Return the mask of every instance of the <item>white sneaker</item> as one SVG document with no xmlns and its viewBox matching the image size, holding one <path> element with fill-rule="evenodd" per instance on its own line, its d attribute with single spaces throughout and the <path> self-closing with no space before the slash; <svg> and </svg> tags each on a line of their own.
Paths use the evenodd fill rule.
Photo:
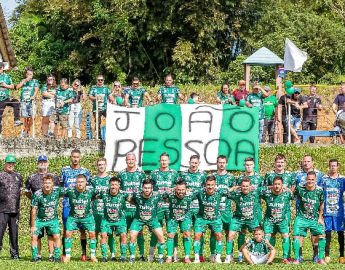
<svg viewBox="0 0 345 270">
<path fill-rule="evenodd" d="M 155 258 L 154 255 L 149 255 L 148 260 L 148 262 L 152 262 L 150 263 L 154 262 Z"/>
<path fill-rule="evenodd" d="M 232 255 L 227 255 L 224 261 L 224 263 L 232 263 L 234 260 Z"/>
<path fill-rule="evenodd" d="M 216 263 L 222 263 L 222 260 L 219 258 L 217 258 L 213 261 Z"/>
<path fill-rule="evenodd" d="M 195 259 L 193 263 L 200 263 L 200 260 L 199 259 Z"/>
<path fill-rule="evenodd" d="M 216 257 L 214 254 L 211 254 L 210 257 L 210 262 L 214 262 Z"/>
</svg>

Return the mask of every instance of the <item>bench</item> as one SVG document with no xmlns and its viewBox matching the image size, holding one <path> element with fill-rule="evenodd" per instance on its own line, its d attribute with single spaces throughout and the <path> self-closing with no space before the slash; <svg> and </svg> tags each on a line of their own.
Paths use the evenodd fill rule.
<svg viewBox="0 0 345 270">
<path fill-rule="evenodd" d="M 302 143 L 307 141 L 311 136 L 318 137 L 331 137 L 335 138 L 340 135 L 339 131 L 335 130 L 329 130 L 331 131 L 325 130 L 297 130 L 297 135 L 301 137 L 301 141 Z"/>
</svg>

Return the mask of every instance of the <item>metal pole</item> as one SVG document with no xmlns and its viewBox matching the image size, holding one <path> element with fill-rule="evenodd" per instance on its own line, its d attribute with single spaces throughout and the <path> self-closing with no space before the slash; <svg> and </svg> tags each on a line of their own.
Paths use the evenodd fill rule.
<svg viewBox="0 0 345 270">
<path fill-rule="evenodd" d="M 35 100 L 31 101 L 33 102 L 32 105 L 32 138 L 35 138 L 35 124 L 36 108 L 36 102 Z"/>
<path fill-rule="evenodd" d="M 95 138 L 98 139 L 99 139 L 99 118 L 98 103 L 98 97 L 96 94 L 96 134 Z"/>
<path fill-rule="evenodd" d="M 290 132 L 291 124 L 291 106 L 288 102 L 288 143 L 291 144 L 291 130 Z"/>
</svg>

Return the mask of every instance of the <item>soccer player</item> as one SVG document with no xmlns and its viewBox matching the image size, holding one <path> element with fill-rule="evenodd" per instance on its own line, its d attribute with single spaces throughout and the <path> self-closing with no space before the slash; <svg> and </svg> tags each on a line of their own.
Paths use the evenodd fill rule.
<svg viewBox="0 0 345 270">
<path fill-rule="evenodd" d="M 100 230 L 101 232 L 101 242 L 102 262 L 107 262 L 107 238 L 111 236 L 114 240 L 113 233 L 119 233 L 121 239 L 120 250 L 121 254 L 120 261 L 125 263 L 126 259 L 127 243 L 127 233 L 125 213 L 124 214 L 125 206 L 125 201 L 128 195 L 125 193 L 120 191 L 120 187 L 121 183 L 120 179 L 116 177 L 112 177 L 109 181 L 110 186 L 107 190 L 100 193 L 99 198 L 103 201 L 104 205 L 104 216 L 101 222 Z M 115 259 L 115 255 L 111 254 L 113 260 Z"/>
<path fill-rule="evenodd" d="M 81 152 L 77 148 L 71 151 L 70 161 L 71 159 L 71 164 L 68 166 L 62 168 L 61 173 L 61 185 L 65 188 L 71 188 L 75 187 L 76 183 L 76 177 L 81 174 L 85 176 L 88 182 L 90 178 L 90 171 L 80 165 Z M 67 217 L 69 216 L 70 209 L 69 198 L 65 197 L 62 203 L 62 217 L 64 228 L 64 233 L 65 235 Z M 80 235 L 80 240 L 82 249 L 82 253 L 81 260 L 86 261 L 87 260 L 86 255 L 86 249 L 87 243 L 85 230 L 81 226 L 79 229 L 81 234 Z M 63 254 L 65 254 L 65 248 L 64 244 L 65 242 L 63 238 Z"/>
<path fill-rule="evenodd" d="M 264 233 L 262 227 L 258 227 L 254 229 L 254 237 L 250 240 L 248 239 L 245 244 L 241 247 L 244 257 L 248 263 L 248 264 L 252 265 L 257 264 L 272 264 L 273 261 L 275 256 L 275 250 L 274 248 L 267 239 L 264 239 Z"/>
<path fill-rule="evenodd" d="M 330 159 L 329 162 L 329 169 L 328 174 L 323 176 L 322 181 L 322 186 L 324 193 L 324 216 L 326 239 L 325 258 L 325 262 L 328 263 L 331 261 L 330 254 L 330 249 L 331 237 L 332 231 L 336 231 L 338 235 L 339 253 L 339 263 L 345 264 L 344 251 L 344 199 L 343 199 L 345 187 L 345 177 L 339 174 L 339 163 L 337 159 Z"/>
<path fill-rule="evenodd" d="M 316 183 L 317 176 L 315 172 L 310 171 L 307 173 L 306 184 L 304 187 L 298 186 L 296 187 L 295 194 L 299 201 L 297 208 L 297 212 L 296 217 L 294 223 L 293 231 L 294 239 L 293 244 L 295 257 L 294 264 L 300 264 L 300 247 L 303 243 L 303 239 L 307 234 L 307 230 L 310 229 L 311 233 L 318 241 L 318 264 L 325 264 L 324 258 L 325 252 L 325 246 L 324 223 L 323 217 L 324 201 L 324 196 L 322 188 L 318 187 Z"/>
<path fill-rule="evenodd" d="M 60 252 L 60 247 L 61 243 L 60 238 L 60 227 L 58 219 L 58 208 L 59 200 L 63 193 L 62 189 L 58 186 L 54 186 L 54 179 L 52 175 L 47 175 L 43 177 L 43 183 L 42 188 L 38 190 L 33 194 L 32 199 L 31 206 L 32 204 L 31 213 L 31 225 L 32 247 L 32 261 L 35 262 L 42 260 L 39 256 L 38 243 L 39 236 L 43 234 L 44 228 L 52 239 L 54 244 L 54 253 L 52 261 L 59 262 L 61 261 Z"/>
<path fill-rule="evenodd" d="M 172 259 L 174 244 L 174 239 L 177 232 L 178 226 L 183 234 L 183 243 L 185 255 L 184 263 L 191 263 L 190 257 L 191 245 L 192 214 L 190 206 L 194 198 L 193 194 L 187 195 L 187 187 L 186 182 L 180 179 L 176 182 L 176 185 L 174 189 L 174 193 L 165 198 L 169 205 L 169 213 L 167 223 L 167 256 L 166 263 L 171 263 Z"/>
<path fill-rule="evenodd" d="M 181 94 L 179 88 L 174 85 L 173 82 L 173 77 L 171 74 L 167 74 L 165 78 L 165 85 L 161 87 L 160 88 L 157 94 L 158 99 L 161 103 L 168 104 L 177 104 L 179 99 L 182 101 L 184 101 L 184 97 L 182 93 Z"/>
<path fill-rule="evenodd" d="M 220 210 L 219 212 L 220 203 L 224 195 L 229 195 L 229 189 L 225 190 L 221 189 L 216 191 L 216 178 L 212 175 L 206 177 L 205 183 L 205 187 L 196 194 L 196 198 L 199 203 L 199 210 L 196 219 L 194 227 L 195 234 L 194 235 L 194 250 L 195 258 L 194 263 L 200 263 L 200 241 L 204 233 L 207 226 L 211 229 L 211 233 L 213 234 L 216 239 L 216 256 L 214 262 L 218 263 L 222 263 L 221 259 L 222 247 L 222 231 L 223 227 L 221 215 Z"/>
<path fill-rule="evenodd" d="M 255 228 L 259 226 L 259 222 L 256 208 L 257 209 L 261 207 L 259 199 L 259 194 L 260 188 L 254 189 L 251 185 L 251 180 L 246 177 L 242 179 L 241 186 L 233 186 L 231 189 L 230 198 L 235 204 L 236 209 L 234 215 L 230 224 L 230 231 L 227 240 L 229 247 L 226 248 L 233 251 L 233 243 L 235 236 L 237 232 L 243 232 L 243 236 L 245 237 L 244 232 L 248 231 L 253 232 Z M 233 253 L 230 256 L 230 262 L 233 261 Z M 239 253 L 241 246 L 238 245 Z M 244 239 L 242 245 L 243 245 L 245 241 Z M 239 254 L 242 256 L 242 253 Z"/>
<path fill-rule="evenodd" d="M 97 175 L 93 176 L 91 180 L 91 184 L 98 194 L 105 192 L 109 187 L 109 181 L 111 177 L 106 171 L 107 162 L 105 158 L 99 158 L 96 163 L 97 165 Z M 101 222 L 104 216 L 104 205 L 101 199 L 96 198 L 92 204 L 92 209 L 95 221 L 95 228 L 96 238 L 98 241 L 98 236 L 101 231 Z M 109 244 L 111 255 L 111 260 L 115 259 L 114 247 L 115 243 L 114 239 L 111 234 L 109 238 Z"/>
<path fill-rule="evenodd" d="M 153 170 L 150 174 L 150 178 L 154 184 L 154 191 L 156 191 L 160 194 L 169 193 L 171 192 L 175 184 L 178 177 L 178 172 L 174 170 L 169 168 L 170 159 L 169 158 L 169 154 L 164 152 L 160 156 L 160 165 L 159 169 Z M 158 212 L 157 210 L 158 220 L 163 228 L 164 225 L 164 220 L 167 220 L 169 212 L 169 203 L 164 200 L 158 203 Z M 151 236 L 149 256 L 149 261 L 154 261 L 154 251 L 157 244 L 157 239 L 152 232 Z M 175 252 L 175 258 L 175 262 L 177 259 L 177 254 Z M 177 247 L 177 238 L 175 241 Z"/>
<path fill-rule="evenodd" d="M 33 69 L 28 66 L 25 70 L 25 77 L 20 83 L 15 86 L 17 90 L 21 89 L 20 102 L 21 100 L 21 115 L 24 119 L 24 127 L 21 134 L 21 137 L 29 137 L 30 129 L 32 125 L 32 118 L 35 113 L 35 109 L 33 105 L 36 99 L 39 89 L 39 82 L 35 79 L 33 79 Z"/>
<path fill-rule="evenodd" d="M 241 185 L 242 179 L 247 178 L 249 178 L 251 183 L 251 187 L 255 189 L 256 189 L 263 186 L 264 182 L 263 178 L 257 173 L 254 170 L 255 162 L 254 164 L 254 159 L 251 157 L 247 157 L 244 162 L 244 166 L 245 170 L 244 174 L 238 177 L 237 181 L 237 185 Z M 240 247 L 244 244 L 246 231 L 243 231 L 239 233 L 238 240 L 238 247 Z M 262 220 L 262 210 L 261 205 L 260 203 L 256 209 L 255 208 L 256 213 L 259 223 L 260 224 Z M 238 259 L 239 263 L 243 261 L 243 257 L 241 252 L 239 252 Z"/>
<path fill-rule="evenodd" d="M 65 264 L 69 262 L 71 257 L 72 239 L 73 231 L 77 230 L 81 227 L 86 231 L 88 231 L 90 241 L 89 245 L 90 249 L 90 262 L 97 262 L 96 253 L 95 221 L 92 213 L 91 200 L 95 197 L 96 193 L 92 186 L 87 186 L 87 177 L 81 174 L 76 177 L 76 183 L 75 187 L 72 187 L 65 190 L 65 197 L 69 199 L 70 211 L 66 221 L 65 228 L 65 249 L 66 255 L 64 260 Z"/>
<path fill-rule="evenodd" d="M 296 178 L 295 182 L 296 186 L 305 186 L 306 184 L 307 173 L 312 171 L 316 173 L 316 185 L 321 185 L 322 181 L 323 173 L 318 170 L 314 168 L 314 162 L 312 156 L 308 155 L 303 156 L 302 164 L 301 162 L 302 167 L 300 171 L 295 172 L 295 176 Z M 317 258 L 318 250 L 318 240 L 316 237 L 312 236 L 311 235 L 311 239 L 313 247 L 313 260 L 314 262 L 318 262 L 318 256 Z M 302 251 L 301 247 L 299 259 L 303 261 Z M 296 201 L 296 207 L 298 207 L 298 205 L 299 201 L 297 199 Z"/>
<path fill-rule="evenodd" d="M 263 228 L 265 235 L 265 239 L 267 239 L 273 247 L 275 244 L 275 237 L 276 233 L 280 233 L 282 237 L 283 259 L 283 263 L 289 264 L 289 258 L 290 240 L 289 236 L 290 224 L 290 219 L 286 217 L 290 217 L 291 200 L 293 200 L 292 194 L 290 190 L 285 190 L 282 177 L 278 175 L 274 177 L 272 187 L 267 189 L 263 189 L 260 194 L 261 198 L 265 201 L 266 205 L 266 211 L 263 224 Z"/>
<path fill-rule="evenodd" d="M 217 190 L 227 190 L 233 186 L 235 182 L 234 176 L 230 173 L 226 171 L 227 164 L 228 160 L 226 156 L 220 154 L 217 158 L 217 171 L 212 175 L 216 178 Z M 225 194 L 222 198 L 219 209 L 222 218 L 223 228 L 226 233 L 226 240 L 228 237 L 231 220 L 232 218 L 231 201 Z M 215 251 L 216 241 L 214 235 L 211 235 L 210 242 L 211 257 L 211 261 L 213 261 L 215 257 Z M 231 258 L 232 250 L 229 250 L 229 244 L 227 240 L 226 245 L 226 256 L 225 263 L 231 263 Z"/>
<path fill-rule="evenodd" d="M 158 202 L 162 199 L 162 195 L 159 194 L 153 191 L 153 182 L 149 179 L 145 179 L 142 184 L 142 193 L 135 193 L 128 197 L 128 201 L 136 206 L 135 216 L 132 223 L 130 227 L 130 242 L 129 246 L 130 254 L 130 262 L 134 264 L 135 258 L 135 245 L 136 239 L 139 233 L 143 230 L 143 226 L 145 225 L 156 235 L 158 243 L 158 262 L 163 264 L 163 253 L 165 244 L 164 239 L 162 228 L 157 218 L 157 214 Z"/>
<path fill-rule="evenodd" d="M 118 173 L 118 176 L 121 181 L 121 190 L 128 194 L 139 193 L 141 188 L 142 183 L 146 178 L 145 173 L 141 169 L 137 167 L 136 160 L 136 156 L 133 152 L 129 152 L 126 156 L 126 163 L 127 167 L 123 170 Z M 134 218 L 136 210 L 135 206 L 127 202 L 125 210 L 127 230 L 129 229 Z M 144 235 L 140 231 L 137 238 L 139 251 L 140 255 L 139 260 L 145 261 L 144 252 Z"/>
<path fill-rule="evenodd" d="M 54 174 L 48 172 L 49 163 L 48 158 L 48 157 L 44 155 L 39 155 L 37 161 L 38 168 L 37 172 L 29 176 L 26 182 L 25 187 L 25 194 L 30 200 L 32 199 L 32 195 L 37 191 L 42 189 L 43 182 L 43 178 L 47 175 L 51 176 L 53 178 L 55 187 L 60 185 L 60 178 Z M 53 243 L 54 245 L 52 238 L 48 236 L 49 258 L 50 261 L 53 261 L 54 258 L 53 254 L 54 248 Z M 38 253 L 37 257 L 40 258 L 41 256 L 41 240 L 44 236 L 44 230 L 42 230 L 42 234 L 39 234 L 38 237 L 37 241 L 38 245 Z M 31 224 L 31 218 L 30 220 L 30 226 Z"/>
<path fill-rule="evenodd" d="M 132 81 L 132 85 L 130 89 L 129 88 L 125 96 L 125 105 L 129 107 L 136 108 L 142 107 L 143 106 L 144 98 L 146 98 L 151 104 L 151 99 L 146 89 L 140 86 L 140 82 L 139 78 L 135 77 L 134 77 Z"/>
<path fill-rule="evenodd" d="M 185 181 L 187 185 L 187 192 L 189 193 L 193 193 L 202 189 L 203 188 L 206 177 L 206 173 L 200 170 L 199 169 L 200 161 L 200 157 L 197 155 L 192 155 L 190 158 L 188 170 L 184 171 L 185 172 L 180 172 L 180 175 L 181 179 Z M 195 223 L 196 217 L 199 211 L 199 203 L 197 199 L 196 199 L 192 202 L 191 206 L 193 225 L 194 227 Z M 204 237 L 201 238 L 200 257 L 200 262 L 204 262 L 205 260 L 203 254 L 204 241 Z"/>
</svg>

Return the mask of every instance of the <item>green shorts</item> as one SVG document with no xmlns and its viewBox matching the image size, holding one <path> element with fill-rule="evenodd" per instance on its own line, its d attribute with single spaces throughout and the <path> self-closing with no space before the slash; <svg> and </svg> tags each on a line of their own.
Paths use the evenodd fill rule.
<svg viewBox="0 0 345 270">
<path fill-rule="evenodd" d="M 259 222 L 257 219 L 245 220 L 241 220 L 235 217 L 234 216 L 230 225 L 230 231 L 236 231 L 238 232 L 244 229 L 248 229 L 250 233 L 251 232 L 257 227 L 259 226 Z"/>
<path fill-rule="evenodd" d="M 275 233 L 288 234 L 290 229 L 290 228 L 289 224 L 287 220 L 284 220 L 278 223 L 274 223 L 268 219 L 265 219 L 263 223 L 263 229 L 265 234 L 277 234 Z"/>
<path fill-rule="evenodd" d="M 140 232 L 143 228 L 144 224 L 145 225 L 149 228 L 150 231 L 157 229 L 162 228 L 162 227 L 159 221 L 155 218 L 149 221 L 143 221 L 135 218 L 130 226 L 130 230 Z"/>
<path fill-rule="evenodd" d="M 134 211 L 130 210 L 128 212 L 128 209 L 125 213 L 126 223 L 127 229 L 128 231 L 134 219 L 135 215 L 135 209 Z"/>
<path fill-rule="evenodd" d="M 113 233 L 118 234 L 126 234 L 127 232 L 126 220 L 124 218 L 116 222 L 111 222 L 104 219 L 101 221 L 100 230 L 101 233 L 107 233 L 108 235 L 112 235 Z"/>
<path fill-rule="evenodd" d="M 169 214 L 169 209 L 165 208 L 159 208 L 157 212 L 157 219 L 161 222 L 162 226 L 164 224 L 164 220 L 168 220 Z"/>
<path fill-rule="evenodd" d="M 94 216 L 95 224 L 95 232 L 97 233 L 101 232 L 101 224 L 103 219 L 104 219 L 103 215 L 93 213 L 95 214 L 92 216 Z"/>
<path fill-rule="evenodd" d="M 95 221 L 93 215 L 90 215 L 90 216 L 83 218 L 77 218 L 70 216 L 68 216 L 66 223 L 66 231 L 70 231 L 79 230 L 79 228 L 82 228 L 88 231 L 89 232 L 95 232 Z"/>
<path fill-rule="evenodd" d="M 35 230 L 33 234 L 36 236 L 43 234 L 43 232 L 44 228 L 49 236 L 56 234 L 60 234 L 60 227 L 58 219 L 48 220 L 50 221 L 44 221 L 37 219 L 35 221 Z"/>
<path fill-rule="evenodd" d="M 217 233 L 222 232 L 223 223 L 222 222 L 221 218 L 213 220 L 207 220 L 200 217 L 197 217 L 195 222 L 194 229 L 195 233 L 204 233 L 206 229 L 207 225 L 209 227 L 212 232 Z"/>
<path fill-rule="evenodd" d="M 172 219 L 168 220 L 167 223 L 167 233 L 177 234 L 176 233 L 179 226 L 181 233 L 191 231 L 192 227 L 192 219 L 190 218 L 186 218 L 183 220 L 179 221 Z"/>
<path fill-rule="evenodd" d="M 310 220 L 303 217 L 296 216 L 294 223 L 293 232 L 293 236 L 300 236 L 305 237 L 307 234 L 307 230 L 310 229 L 310 231 L 313 236 L 322 235 L 324 234 L 324 227 L 321 223 L 320 225 L 317 220 Z"/>
<path fill-rule="evenodd" d="M 223 224 L 223 229 L 226 231 L 230 231 L 230 226 L 232 218 L 231 212 L 230 214 L 228 213 L 224 213 L 221 215 L 221 219 Z"/>
</svg>

